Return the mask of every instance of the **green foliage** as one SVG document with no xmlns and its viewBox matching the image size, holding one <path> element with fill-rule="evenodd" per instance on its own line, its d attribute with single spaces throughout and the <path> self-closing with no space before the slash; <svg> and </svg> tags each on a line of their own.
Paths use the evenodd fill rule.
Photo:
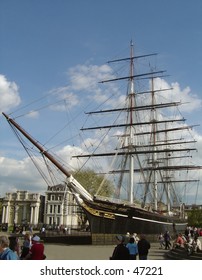
<svg viewBox="0 0 202 280">
<path fill-rule="evenodd" d="M 104 176 L 102 175 L 97 175 L 93 170 L 87 169 L 83 171 L 81 171 L 75 172 L 73 175 L 76 180 L 92 195 L 95 195 L 98 189 L 99 189 L 99 191 L 98 195 L 104 196 L 108 197 L 112 195 L 113 191 L 114 188 L 112 183 L 108 180 L 105 180 L 104 183 L 100 189 L 99 188 L 104 178 Z"/>
<path fill-rule="evenodd" d="M 202 209 L 194 209 L 189 212 L 188 213 L 188 224 L 194 226 L 198 227 L 202 227 Z"/>
</svg>

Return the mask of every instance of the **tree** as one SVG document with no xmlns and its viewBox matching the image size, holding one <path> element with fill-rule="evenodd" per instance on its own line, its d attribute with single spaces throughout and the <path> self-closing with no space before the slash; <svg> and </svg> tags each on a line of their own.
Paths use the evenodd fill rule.
<svg viewBox="0 0 202 280">
<path fill-rule="evenodd" d="M 104 175 L 97 175 L 93 170 L 87 169 L 86 170 L 80 171 L 75 172 L 73 175 L 76 180 L 92 195 L 95 195 L 104 179 Z M 102 196 L 110 197 L 113 193 L 114 187 L 112 183 L 108 180 L 105 180 L 100 189 L 98 194 Z"/>
<path fill-rule="evenodd" d="M 113 194 L 113 192 L 114 188 L 112 183 L 108 180 L 105 180 L 104 179 L 104 175 L 97 175 L 93 170 L 87 169 L 86 170 L 74 172 L 73 175 L 74 178 L 88 191 L 91 195 L 95 195 L 99 189 L 98 195 L 104 196 L 108 197 Z M 87 218 L 85 214 L 81 210 L 80 216 L 81 224 L 81 229 L 85 229 L 86 230 L 88 228 L 87 223 Z M 104 180 L 104 182 L 102 185 L 101 189 L 100 186 L 100 185 L 103 181 Z"/>
<path fill-rule="evenodd" d="M 188 224 L 194 226 L 198 227 L 202 227 L 202 209 L 197 209 L 196 208 L 192 209 L 189 213 L 188 211 Z"/>
</svg>

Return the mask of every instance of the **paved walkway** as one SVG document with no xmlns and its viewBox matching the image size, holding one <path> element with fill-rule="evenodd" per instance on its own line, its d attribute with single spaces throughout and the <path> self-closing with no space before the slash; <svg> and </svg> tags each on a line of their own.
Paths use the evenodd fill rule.
<svg viewBox="0 0 202 280">
<path fill-rule="evenodd" d="M 45 244 L 45 253 L 47 257 L 47 260 L 109 260 L 109 258 L 112 254 L 113 250 L 116 245 L 74 245 L 54 244 Z M 164 259 L 164 255 L 166 251 L 162 249 L 159 249 L 159 244 L 157 243 L 152 243 L 151 246 L 148 257 L 149 260 L 162 260 Z"/>
<path fill-rule="evenodd" d="M 46 259 L 49 260 L 109 260 L 110 255 L 111 256 L 116 244 L 112 245 L 71 245 L 61 244 L 45 243 L 45 253 L 47 257 Z M 165 259 L 164 254 L 165 256 L 166 251 L 162 249 L 159 249 L 159 244 L 157 243 L 151 243 L 151 248 L 149 251 L 148 259 L 151 260 L 161 260 Z M 2 232 L 0 232 L 0 235 L 8 235 L 8 233 Z"/>
</svg>

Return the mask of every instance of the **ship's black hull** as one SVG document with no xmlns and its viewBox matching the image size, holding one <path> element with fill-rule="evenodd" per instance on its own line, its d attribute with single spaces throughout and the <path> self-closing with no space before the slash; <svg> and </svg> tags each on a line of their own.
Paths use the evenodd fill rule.
<svg viewBox="0 0 202 280">
<path fill-rule="evenodd" d="M 127 232 L 141 234 L 149 234 L 153 235 L 156 234 L 163 233 L 167 230 L 171 233 L 184 232 L 187 225 L 186 220 L 173 217 L 167 216 L 138 208 L 110 203 L 105 204 L 101 202 L 97 203 L 91 202 L 84 202 L 82 206 L 87 216 L 89 223 L 90 229 L 92 234 L 102 233 L 103 234 L 126 234 Z"/>
</svg>

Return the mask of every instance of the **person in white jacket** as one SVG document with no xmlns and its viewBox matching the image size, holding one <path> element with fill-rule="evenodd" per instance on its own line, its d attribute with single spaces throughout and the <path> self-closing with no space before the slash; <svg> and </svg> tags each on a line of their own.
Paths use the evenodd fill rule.
<svg viewBox="0 0 202 280">
<path fill-rule="evenodd" d="M 197 238 L 199 237 L 195 236 L 192 242 L 192 245 L 195 252 L 200 251 L 202 250 L 201 241 Z"/>
</svg>

